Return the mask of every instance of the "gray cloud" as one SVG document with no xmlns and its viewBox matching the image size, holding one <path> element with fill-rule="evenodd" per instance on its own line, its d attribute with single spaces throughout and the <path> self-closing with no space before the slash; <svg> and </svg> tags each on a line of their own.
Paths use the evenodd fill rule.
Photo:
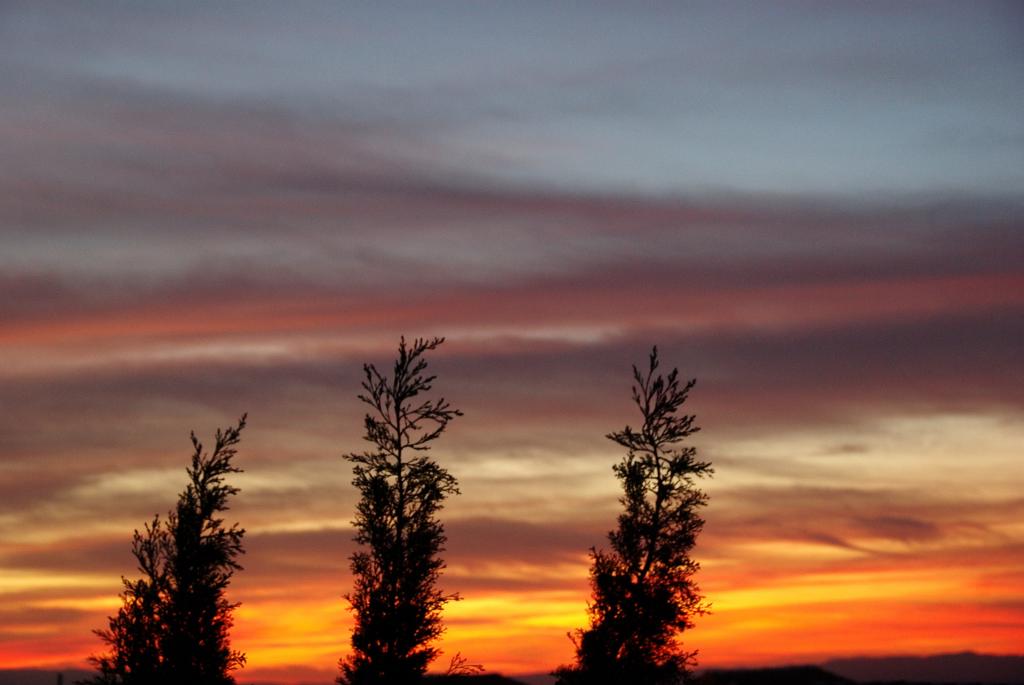
<svg viewBox="0 0 1024 685">
<path fill-rule="evenodd" d="M 903 556 L 906 560 L 927 558 L 929 554 L 955 556 L 968 539 L 967 547 L 985 550 L 985 555 L 1004 556 L 1008 540 L 998 531 L 1000 522 L 1016 517 L 1024 506 L 1021 499 L 991 500 L 963 493 L 932 493 L 906 486 L 885 488 L 794 485 L 752 486 L 716 492 L 707 513 L 708 525 L 703 543 L 705 552 L 714 557 L 732 542 L 775 540 L 806 541 L 859 551 L 871 557 Z M 898 553 L 887 547 L 882 550 L 871 548 L 877 538 L 902 543 L 904 552 Z M 932 546 L 933 552 L 922 551 L 921 546 L 941 542 Z"/>
</svg>

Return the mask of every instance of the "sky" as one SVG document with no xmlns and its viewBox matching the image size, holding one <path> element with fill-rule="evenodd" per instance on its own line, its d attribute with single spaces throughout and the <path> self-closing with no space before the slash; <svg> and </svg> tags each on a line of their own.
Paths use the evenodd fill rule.
<svg viewBox="0 0 1024 685">
<path fill-rule="evenodd" d="M 234 482 L 242 489 L 228 515 L 246 528 L 246 556 L 228 595 L 238 603 L 233 644 L 249 656 L 239 681 L 328 682 L 348 649 L 354 492 L 345 453 L 362 449 L 361 364 L 389 364 L 401 336 L 447 336 L 431 361 L 438 391 L 463 411 L 433 453 L 462 485 L 443 512 L 448 538 L 442 587 L 464 597 L 446 609 L 442 650 L 506 674 L 545 672 L 573 657 L 566 633 L 586 624 L 588 548 L 603 545 L 619 508 L 612 466 L 623 453 L 603 436 L 639 419 L 630 399 L 630 368 L 658 344 L 664 365 L 698 381 L 687 405 L 702 429 L 692 441 L 716 469 L 695 556 L 711 611 L 683 636 L 705 666 L 800 663 L 854 655 L 1020 652 L 1024 623 L 1024 360 L 1024 12 L 1017 3 L 618 3 L 42 2 L 0 3 L 0 666 L 79 667 L 103 646 L 93 634 L 119 606 L 120 576 L 135 576 L 130 535 L 155 513 L 168 511 L 185 483 L 190 429 L 207 439 L 248 411 Z"/>
</svg>

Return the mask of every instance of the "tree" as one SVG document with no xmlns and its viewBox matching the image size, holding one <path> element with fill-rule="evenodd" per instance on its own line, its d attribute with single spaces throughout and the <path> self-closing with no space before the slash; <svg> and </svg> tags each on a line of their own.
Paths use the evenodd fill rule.
<svg viewBox="0 0 1024 685">
<path fill-rule="evenodd" d="M 143 532 L 134 530 L 132 552 L 136 559 L 142 578 L 131 580 L 123 577 L 122 606 L 116 615 L 108 618 L 108 629 L 93 631 L 111 648 L 107 655 L 89 657 L 99 673 L 84 683 L 95 685 L 114 685 L 120 683 L 131 685 L 150 683 L 161 685 L 168 682 L 163 670 L 160 642 L 163 631 L 163 607 L 165 603 L 167 582 L 164 566 L 167 547 L 167 534 L 157 515 L 152 522 L 146 524 Z"/>
<path fill-rule="evenodd" d="M 361 494 L 355 513 L 356 542 L 364 547 L 350 557 L 355 588 L 346 597 L 356 620 L 351 639 L 352 653 L 340 662 L 341 674 L 337 682 L 352 685 L 403 685 L 421 680 L 429 663 L 440 653 L 431 643 L 443 632 L 441 612 L 445 604 L 459 596 L 446 594 L 436 587 L 444 562 L 439 556 L 447 539 L 437 515 L 447 497 L 458 493 L 457 480 L 428 456 L 432 443 L 442 435 L 451 420 L 463 414 L 443 399 L 421 399 L 431 389 L 436 376 L 426 374 L 425 354 L 438 348 L 444 338 L 417 339 L 409 346 L 402 337 L 390 377 L 382 374 L 371 364 L 365 364 L 360 400 L 371 408 L 364 421 L 364 439 L 373 445 L 371 450 L 345 455 L 353 465 L 353 484 Z"/>
<path fill-rule="evenodd" d="M 693 576 L 700 566 L 689 555 L 704 522 L 697 512 L 708 500 L 695 481 L 714 473 L 709 463 L 697 460 L 696 448 L 679 444 L 698 430 L 692 415 L 678 414 L 696 380 L 680 384 L 677 368 L 665 377 L 660 374 L 657 347 L 651 351 L 647 373 L 633 367 L 632 399 L 642 413 L 643 423 L 638 431 L 629 426 L 605 436 L 628 451 L 613 471 L 624 487 L 617 529 L 609 533 L 610 551 L 591 549 L 591 574 L 592 600 L 588 607 L 589 627 L 575 633 L 576 664 L 555 671 L 561 685 L 609 685 L 628 682 L 638 685 L 664 685 L 685 682 L 697 653 L 685 651 L 678 640 L 681 632 L 691 627 L 693 618 L 707 610 Z"/>
<path fill-rule="evenodd" d="M 246 418 L 244 414 L 236 427 L 217 431 L 213 452 L 206 452 L 193 432 L 191 436 L 193 455 L 187 471 L 189 482 L 174 508 L 162 522 L 158 515 L 140 531 L 134 533 L 132 550 L 142 577 L 133 581 L 123 578 L 122 605 L 117 614 L 109 618 L 107 629 L 94 631 L 109 646 L 109 654 L 90 658 L 99 673 L 86 683 L 97 685 L 180 685 L 229 685 L 235 682 L 230 672 L 244 664 L 244 655 L 231 649 L 229 633 L 233 623 L 232 614 L 237 605 L 228 601 L 225 593 L 234 571 L 242 569 L 236 558 L 243 553 L 242 540 L 245 532 L 236 523 L 227 528 L 219 513 L 229 509 L 228 500 L 240 490 L 224 482 L 227 475 L 242 471 L 231 464 Z"/>
<path fill-rule="evenodd" d="M 242 568 L 237 559 L 243 552 L 242 541 L 245 531 L 236 523 L 228 527 L 218 514 L 229 509 L 228 500 L 240 490 L 225 483 L 225 476 L 242 471 L 231 463 L 246 420 L 244 414 L 237 427 L 217 432 L 214 450 L 207 454 L 193 432 L 191 439 L 194 449 L 191 466 L 186 470 L 191 481 L 179 498 L 176 508 L 169 516 L 168 527 L 171 545 L 167 563 L 167 602 L 163 653 L 171 674 L 176 681 L 208 685 L 227 685 L 235 682 L 230 672 L 244 665 L 246 656 L 231 649 L 230 638 L 234 610 L 239 604 L 227 601 L 226 591 L 234 572 Z"/>
</svg>

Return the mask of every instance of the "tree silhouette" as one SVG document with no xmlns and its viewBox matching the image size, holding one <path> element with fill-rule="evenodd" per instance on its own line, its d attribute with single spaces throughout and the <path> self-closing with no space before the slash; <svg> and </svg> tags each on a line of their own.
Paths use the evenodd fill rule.
<svg viewBox="0 0 1024 685">
<path fill-rule="evenodd" d="M 696 486 L 696 479 L 713 474 L 709 463 L 696 460 L 696 448 L 678 444 L 698 430 L 692 415 L 678 414 L 696 380 L 681 385 L 675 368 L 665 377 L 658 373 L 658 348 L 651 351 L 646 374 L 634 366 L 632 397 L 643 417 L 643 426 L 637 431 L 629 426 L 606 437 L 628 450 L 626 456 L 613 469 L 623 488 L 623 512 L 619 515 L 617 529 L 609 533 L 610 551 L 592 549 L 590 579 L 593 595 L 588 610 L 590 627 L 575 632 L 576 664 L 556 670 L 561 685 L 609 685 L 628 682 L 637 685 L 664 685 L 685 682 L 697 653 L 683 650 L 678 635 L 692 625 L 692 619 L 706 610 L 693 576 L 700 566 L 688 556 L 704 523 L 697 510 L 706 504 L 707 495 Z"/>
<path fill-rule="evenodd" d="M 443 528 L 436 516 L 448 495 L 458 494 L 456 479 L 425 454 L 453 418 L 463 414 L 443 399 L 421 399 L 422 394 L 429 392 L 436 377 L 426 375 L 425 353 L 435 350 L 445 339 L 417 339 L 409 346 L 402 337 L 390 377 L 381 374 L 373 364 L 364 364 L 363 393 L 357 397 L 371 408 L 364 421 L 364 439 L 373 445 L 371 450 L 345 455 L 353 465 L 353 485 L 361 492 L 354 521 L 357 542 L 365 547 L 351 556 L 354 590 L 346 596 L 356 621 L 351 638 L 352 654 L 340 662 L 341 674 L 337 682 L 352 685 L 403 685 L 421 680 L 429 663 L 440 653 L 431 644 L 442 632 L 441 611 L 446 602 L 459 597 L 443 593 L 436 585 L 445 562 L 439 557 L 446 541 Z"/>
<path fill-rule="evenodd" d="M 97 685 L 156 683 L 168 683 L 163 667 L 160 639 L 164 632 L 162 623 L 166 598 L 167 581 L 164 565 L 168 543 L 167 532 L 161 523 L 159 516 L 155 516 L 152 522 L 146 524 L 142 532 L 134 530 L 132 551 L 143 577 L 135 580 L 123 578 L 122 605 L 117 614 L 108 619 L 108 629 L 94 631 L 110 648 L 109 654 L 89 657 L 98 672 L 93 678 L 81 682 Z"/>
<path fill-rule="evenodd" d="M 109 646 L 108 654 L 89 658 L 99 673 L 85 682 L 94 685 L 181 685 L 228 685 L 235 682 L 230 672 L 244 664 L 245 656 L 231 649 L 229 636 L 235 604 L 229 602 L 224 593 L 235 570 L 241 569 L 236 558 L 241 554 L 244 531 L 235 524 L 227 528 L 219 514 L 229 509 L 228 500 L 240 490 L 224 482 L 227 475 L 242 471 L 231 464 L 246 418 L 244 414 L 235 427 L 217 431 L 213 452 L 206 452 L 193 432 L 191 436 L 193 455 L 187 471 L 189 482 L 165 520 L 157 516 L 140 531 L 134 531 L 132 551 L 142 577 L 135 580 L 123 579 L 122 605 L 117 614 L 109 618 L 107 629 L 94 631 Z"/>
</svg>

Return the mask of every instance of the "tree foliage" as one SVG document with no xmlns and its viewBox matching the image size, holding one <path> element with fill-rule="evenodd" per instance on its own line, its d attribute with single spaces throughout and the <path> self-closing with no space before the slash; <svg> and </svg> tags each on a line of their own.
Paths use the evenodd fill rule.
<svg viewBox="0 0 1024 685">
<path fill-rule="evenodd" d="M 588 608 L 589 627 L 575 633 L 576 664 L 557 670 L 561 685 L 632 683 L 638 685 L 664 685 L 685 682 L 696 653 L 685 651 L 678 640 L 681 632 L 691 627 L 693 618 L 706 610 L 694 576 L 700 566 L 689 556 L 704 522 L 698 512 L 707 503 L 707 495 L 697 487 L 697 479 L 713 474 L 709 463 L 697 460 L 696 448 L 679 444 L 697 430 L 694 416 L 679 413 L 696 381 L 680 382 L 677 368 L 665 376 L 658 373 L 659 361 L 656 346 L 651 352 L 646 373 L 634 366 L 633 401 L 640 411 L 644 422 L 638 430 L 628 427 L 605 436 L 627 450 L 624 458 L 613 469 L 623 488 L 617 529 L 609 533 L 610 550 L 591 550 L 591 574 L 592 600 Z"/>
<path fill-rule="evenodd" d="M 229 509 L 229 499 L 240 490 L 226 483 L 226 476 L 242 471 L 231 464 L 246 420 L 244 414 L 237 426 L 217 431 L 213 452 L 206 452 L 193 432 L 191 438 L 194 453 L 187 471 L 189 482 L 164 521 L 158 515 L 140 531 L 134 532 L 132 550 L 142 577 L 134 580 L 123 578 L 122 605 L 117 614 L 108 619 L 108 629 L 95 631 L 110 650 L 107 654 L 90 658 L 98 673 L 86 683 L 97 685 L 178 685 L 183 682 L 198 685 L 228 685 L 235 682 L 230 672 L 245 664 L 245 655 L 231 649 L 229 636 L 235 604 L 228 601 L 225 593 L 234 571 L 242 569 L 236 558 L 243 553 L 242 540 L 245 532 L 236 524 L 227 527 L 220 513 Z"/>
<path fill-rule="evenodd" d="M 364 419 L 365 438 L 373 448 L 345 456 L 353 465 L 353 485 L 361 492 L 354 521 L 357 542 L 364 547 L 350 557 L 355 588 L 346 596 L 356 621 L 351 638 L 352 653 L 340 662 L 341 672 L 338 682 L 350 685 L 401 685 L 421 680 L 429 663 L 440 653 L 431 643 L 443 632 L 441 612 L 446 602 L 458 598 L 436 588 L 444 563 L 440 556 L 447 538 L 437 515 L 447 497 L 458 493 L 457 480 L 427 454 L 452 419 L 463 414 L 443 399 L 424 399 L 436 377 L 427 374 L 425 354 L 438 348 L 444 338 L 416 339 L 409 346 L 402 337 L 390 377 L 379 372 L 373 364 L 364 365 L 363 393 L 357 397 L 371 408 Z"/>
</svg>

